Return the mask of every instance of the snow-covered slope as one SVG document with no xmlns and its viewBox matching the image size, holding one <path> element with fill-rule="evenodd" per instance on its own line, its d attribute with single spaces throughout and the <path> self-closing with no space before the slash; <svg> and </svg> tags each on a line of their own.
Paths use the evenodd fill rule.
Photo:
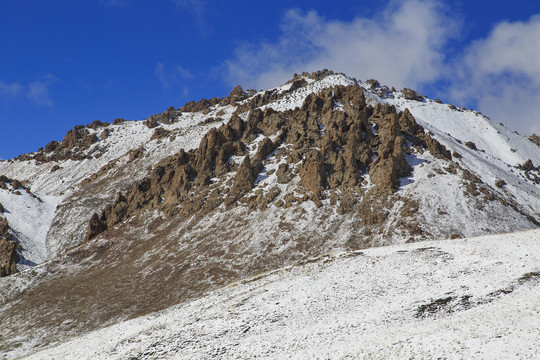
<svg viewBox="0 0 540 360">
<path fill-rule="evenodd" d="M 0 188 L 0 202 L 3 206 L 5 210 L 3 215 L 8 221 L 16 239 L 22 245 L 23 249 L 22 254 L 24 259 L 21 265 L 30 266 L 44 262 L 47 258 L 47 248 L 46 244 L 47 234 L 54 216 L 56 207 L 58 203 L 58 198 L 53 196 L 42 196 L 40 199 L 25 192 L 20 192 L 17 196 L 14 192 Z"/>
<path fill-rule="evenodd" d="M 92 330 L 190 301 L 186 306 L 165 314 L 183 314 L 187 338 L 167 337 L 168 325 L 148 325 L 149 319 L 131 322 L 143 331 L 132 341 L 123 324 L 105 331 L 126 331 L 102 350 L 114 358 L 121 354 L 157 351 L 145 340 L 161 342 L 172 355 L 224 353 L 222 357 L 246 357 L 250 352 L 278 358 L 297 345 L 300 353 L 342 354 L 342 347 L 317 340 L 332 337 L 343 343 L 362 337 L 350 350 L 369 358 L 377 348 L 389 358 L 395 350 L 382 343 L 394 335 L 418 345 L 401 348 L 397 355 L 434 358 L 437 351 L 419 343 L 429 336 L 421 327 L 439 329 L 442 323 L 453 328 L 473 313 L 483 318 L 488 311 L 500 312 L 505 301 L 518 301 L 523 308 L 511 314 L 519 320 L 537 310 L 524 297 L 536 295 L 537 267 L 537 231 L 498 238 L 404 245 L 413 242 L 515 232 L 539 227 L 540 221 L 540 146 L 479 114 L 411 95 L 411 91 L 392 91 L 371 81 L 362 83 L 341 74 L 319 73 L 300 75 L 278 88 L 256 92 L 235 88 L 227 98 L 203 100 L 146 120 L 76 128 L 59 148 L 73 151 L 70 155 L 50 149 L 0 163 L 0 174 L 25 184 L 28 192 L 17 195 L 13 184 L 0 189 L 0 197 L 11 232 L 23 247 L 19 273 L 0 280 L 0 351 L 22 355 L 81 336 Z M 251 325 L 262 319 L 277 319 L 262 327 L 253 326 L 241 336 L 266 338 L 258 351 L 250 342 L 236 346 L 238 317 L 230 319 L 208 309 L 200 322 L 187 313 L 209 301 L 219 313 L 233 300 Z M 281 270 L 249 286 L 239 280 L 327 254 L 332 254 L 305 266 Z M 258 291 L 282 292 L 288 307 L 265 307 Z M 515 323 L 494 344 L 507 340 L 519 351 L 513 336 L 529 337 Z M 263 312 L 251 311 L 239 299 L 246 292 L 234 293 L 243 286 Z M 310 331 L 298 337 L 279 318 Z M 339 308 L 344 308 L 366 327 L 351 325 Z M 458 332 L 450 332 L 442 347 L 453 349 Z M 191 300 L 234 281 L 236 286 L 225 288 L 201 300 Z M 376 312 L 373 304 L 383 307 L 392 296 L 397 299 L 391 309 Z M 213 319 L 224 325 L 217 334 L 200 328 L 214 326 Z M 366 248 L 399 244 L 403 246 L 357 253 Z M 304 309 L 295 315 L 289 304 L 296 300 Z M 307 294 L 311 288 L 319 291 L 299 299 L 291 288 Z M 468 358 L 474 346 L 465 344 L 460 354 Z M 226 350 L 216 347 L 214 337 L 229 345 Z M 287 340 L 282 345 L 273 343 L 275 334 Z M 347 300 L 331 300 L 332 290 Z M 334 316 L 342 326 L 326 326 Z M 302 320 L 314 309 L 314 322 Z M 484 333 L 470 323 L 471 333 Z M 397 335 L 381 324 L 399 329 Z M 379 286 L 376 277 L 389 280 Z"/>
<path fill-rule="evenodd" d="M 419 124 L 433 133 L 435 138 L 449 149 L 462 155 L 463 159 L 456 159 L 459 163 L 479 176 L 486 183 L 492 185 L 498 180 L 504 180 L 507 185 L 501 193 L 508 193 L 531 212 L 540 215 L 540 207 L 539 184 L 527 179 L 521 170 L 515 168 L 530 159 L 536 165 L 540 165 L 540 148 L 527 138 L 512 131 L 501 124 L 498 124 L 476 111 L 463 109 L 451 109 L 448 104 L 441 104 L 427 98 L 424 102 L 404 99 L 401 93 L 396 93 L 395 98 L 379 99 L 402 110 L 409 109 Z M 476 145 L 476 149 L 472 149 L 465 145 L 468 141 Z"/>
<path fill-rule="evenodd" d="M 540 355 L 540 230 L 459 240 L 436 241 L 370 249 L 359 252 L 335 253 L 308 260 L 304 263 L 238 282 L 193 301 L 153 314 L 121 323 L 57 345 L 28 357 L 32 359 L 152 359 L 157 358 L 198 359 L 299 358 L 322 359 L 440 358 L 451 359 L 537 359 Z M 25 348 L 9 355 L 26 354 L 32 349 Z"/>
</svg>

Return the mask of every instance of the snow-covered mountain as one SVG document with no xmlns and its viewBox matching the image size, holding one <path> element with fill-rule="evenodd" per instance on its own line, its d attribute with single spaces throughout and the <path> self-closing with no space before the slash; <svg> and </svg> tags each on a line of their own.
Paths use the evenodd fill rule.
<svg viewBox="0 0 540 360">
<path fill-rule="evenodd" d="M 330 254 L 356 254 L 364 248 L 522 231 L 540 227 L 540 148 L 536 138 L 522 136 L 476 112 L 427 98 L 408 88 L 398 92 L 372 80 L 361 82 L 341 74 L 323 71 L 295 76 L 285 85 L 264 91 L 234 89 L 228 97 L 188 103 L 179 109 L 171 108 L 142 122 L 117 119 L 111 124 L 98 122 L 73 128 L 62 141 L 53 141 L 37 152 L 0 162 L 0 254 L 4 277 L 0 278 L 0 323 L 0 349 L 9 357 L 28 354 L 94 330 L 189 301 L 205 301 L 203 295 L 227 284 Z M 319 275 L 345 286 L 339 276 L 313 264 Z M 482 249 L 482 240 L 464 241 L 446 241 L 447 247 L 470 244 Z M 533 254 L 536 241 L 524 240 L 523 245 Z M 388 272 L 374 273 L 369 276 L 388 278 Z M 526 238 L 537 234 L 530 231 L 514 238 Z M 357 256 L 347 260 L 364 267 Z M 408 265 L 394 267 L 396 272 L 405 272 Z M 538 293 L 536 281 L 529 290 Z"/>
</svg>

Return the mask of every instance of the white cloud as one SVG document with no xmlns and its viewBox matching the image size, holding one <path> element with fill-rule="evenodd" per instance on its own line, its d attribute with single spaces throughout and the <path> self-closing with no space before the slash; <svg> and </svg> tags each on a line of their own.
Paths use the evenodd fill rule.
<svg viewBox="0 0 540 360">
<path fill-rule="evenodd" d="M 27 97 L 35 102 L 40 105 L 52 106 L 52 101 L 49 96 L 48 86 L 45 82 L 36 81 L 28 85 Z"/>
<path fill-rule="evenodd" d="M 16 99 L 23 95 L 25 97 L 38 105 L 47 106 L 52 106 L 52 102 L 49 91 L 49 86 L 58 79 L 52 74 L 48 74 L 40 81 L 35 81 L 27 85 L 23 85 L 19 83 L 12 83 L 10 84 L 0 81 L 0 96 L 6 97 L 12 99 Z"/>
<path fill-rule="evenodd" d="M 492 117 L 495 121 L 504 123 L 510 127 L 526 135 L 535 132 L 540 135 L 540 114 L 538 110 L 540 103 L 540 16 L 536 15 L 524 22 L 503 22 L 497 25 L 487 37 L 476 41 L 466 50 L 463 60 L 457 63 L 456 79 L 453 83 L 451 96 L 458 101 L 473 101 L 481 111 Z"/>
<path fill-rule="evenodd" d="M 19 95 L 23 90 L 24 87 L 21 84 L 17 83 L 13 83 L 9 84 L 2 81 L 0 81 L 0 96 L 4 96 L 11 97 Z"/>
<path fill-rule="evenodd" d="M 27 87 L 26 94 L 27 98 L 39 105 L 48 106 L 52 106 L 53 104 L 49 92 L 49 87 L 52 83 L 56 81 L 56 77 L 52 74 L 48 74 L 43 81 L 37 81 L 30 83 Z"/>
<path fill-rule="evenodd" d="M 274 86 L 289 79 L 294 72 L 311 71 L 327 68 L 363 79 L 374 78 L 389 86 L 404 87 L 417 87 L 422 84 L 436 80 L 442 76 L 444 64 L 443 48 L 459 26 L 458 22 L 445 14 L 442 3 L 434 0 L 409 0 L 399 2 L 393 1 L 380 13 L 373 18 L 356 18 L 351 21 L 332 21 L 324 18 L 314 11 L 305 13 L 295 10 L 289 11 L 283 19 L 279 41 L 275 43 L 243 44 L 236 49 L 234 57 L 224 64 L 227 79 L 231 84 L 240 83 L 245 86 L 259 88 Z"/>
</svg>

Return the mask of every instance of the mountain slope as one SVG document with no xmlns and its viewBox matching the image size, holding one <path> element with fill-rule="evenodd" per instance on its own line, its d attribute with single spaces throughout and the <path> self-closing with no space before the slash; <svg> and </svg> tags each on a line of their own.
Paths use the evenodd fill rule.
<svg viewBox="0 0 540 360">
<path fill-rule="evenodd" d="M 393 91 L 373 81 L 362 83 L 343 75 L 325 72 L 297 75 L 288 83 L 274 89 L 257 92 L 235 88 L 228 97 L 192 102 L 139 122 L 116 121 L 112 124 L 98 123 L 73 128 L 61 142 L 52 142 L 40 151 L 0 163 L 0 172 L 10 178 L 10 187 L 0 188 L 0 202 L 4 202 L 10 233 L 22 247 L 20 273 L 0 279 L 0 322 L 5 325 L 0 332 L 5 351 L 33 346 L 36 350 L 103 326 L 154 312 L 198 297 L 223 285 L 335 251 L 354 251 L 376 246 L 534 229 L 540 225 L 540 183 L 539 179 L 540 147 L 479 114 L 427 99 L 411 90 Z M 18 195 L 12 185 L 15 179 L 29 190 Z"/>
<path fill-rule="evenodd" d="M 436 241 L 364 250 L 360 252 L 330 254 L 290 267 L 232 284 L 200 298 L 158 313 L 121 323 L 89 334 L 31 356 L 36 359 L 93 359 L 157 358 L 224 359 L 304 357 L 308 358 L 437 358 L 458 359 L 510 358 L 535 359 L 540 352 L 537 341 L 540 335 L 540 310 L 538 302 L 540 279 L 540 231 L 536 231 L 448 241 Z"/>
</svg>

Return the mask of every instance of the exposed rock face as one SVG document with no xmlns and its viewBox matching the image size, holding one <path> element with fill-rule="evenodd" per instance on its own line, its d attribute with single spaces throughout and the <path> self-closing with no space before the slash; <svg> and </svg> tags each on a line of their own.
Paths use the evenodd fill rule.
<svg viewBox="0 0 540 360">
<path fill-rule="evenodd" d="M 184 110 L 200 111 L 204 114 L 183 114 L 182 119 L 196 119 L 187 128 L 180 124 L 162 126 L 177 119 L 180 110 L 172 108 L 147 120 L 153 127 L 137 126 L 137 132 L 144 133 L 137 144 L 130 142 L 130 150 L 114 149 L 114 155 L 105 152 L 106 161 L 87 162 L 95 172 L 67 190 L 75 190 L 55 211 L 62 216 L 55 220 L 48 238 L 54 254 L 63 254 L 43 264 L 30 288 L 5 306 L 0 315 L 0 323 L 5 324 L 1 338 L 13 347 L 29 329 L 25 324 L 32 323 L 32 333 L 42 338 L 21 341 L 42 347 L 64 336 L 73 336 L 122 319 L 132 318 L 176 304 L 237 280 L 300 262 L 336 249 L 353 250 L 399 242 L 468 235 L 459 212 L 470 213 L 482 231 L 502 218 L 500 230 L 509 224 L 501 216 L 514 216 L 525 207 L 504 196 L 515 188 L 511 175 L 502 177 L 510 183 L 499 190 L 493 178 L 486 184 L 472 171 L 465 171 L 470 154 L 467 148 L 459 164 L 451 162 L 460 154 L 450 152 L 419 125 L 408 110 L 400 112 L 388 105 L 370 106 L 375 97 L 367 99 L 359 86 L 337 86 L 324 90 L 310 80 L 323 78 L 328 72 L 297 75 L 288 86 L 256 94 L 236 88 L 224 99 L 215 98 L 185 106 Z M 97 122 L 84 129 L 103 138 L 108 131 L 113 138 L 125 135 L 121 120 L 115 121 L 116 126 L 109 128 Z M 47 165 L 42 168 L 68 181 L 73 175 L 73 162 L 69 161 L 57 168 Z M 295 109 L 277 111 L 270 108 L 277 99 L 276 110 L 290 105 L 280 100 L 295 100 L 317 90 Z M 526 170 L 513 169 L 521 182 L 525 176 L 532 179 L 538 168 L 532 163 L 523 165 Z M 374 81 L 373 94 L 383 97 L 401 96 Z M 11 271 L 16 260 L 13 245 L 8 242 L 6 263 Z M 0 184 L 11 194 L 24 191 L 11 180 Z M 194 137 L 202 140 L 196 149 L 175 151 L 183 144 L 192 148 Z M 59 142 L 49 145 L 47 157 L 62 148 Z M 60 239 L 77 238 L 66 246 L 53 246 Z M 216 108 L 216 104 L 230 104 L 234 101 L 237 107 L 231 117 L 232 107 Z M 439 179 L 442 192 L 430 192 Z M 519 218 L 521 228 L 531 225 Z M 330 82 L 343 82 L 339 77 L 331 77 Z M 165 141 L 177 135 L 181 141 Z M 414 163 L 414 177 L 408 178 Z M 230 119 L 225 125 L 219 116 Z M 428 101 L 418 106 L 432 106 Z"/>
<path fill-rule="evenodd" d="M 246 156 L 243 161 L 238 170 L 235 177 L 235 181 L 233 186 L 230 192 L 230 197 L 235 200 L 239 198 L 240 195 L 249 191 L 253 188 L 253 184 L 256 177 L 256 173 L 254 169 L 249 156 Z"/>
<path fill-rule="evenodd" d="M 193 101 L 186 103 L 182 108 L 181 106 L 180 111 L 185 112 L 193 112 L 206 111 L 211 104 L 208 100 L 203 98 L 197 102 Z"/>
<path fill-rule="evenodd" d="M 535 134 L 534 134 L 529 137 L 529 138 L 532 142 L 539 146 L 540 146 L 540 136 L 539 136 Z"/>
<path fill-rule="evenodd" d="M 156 123 L 170 124 L 175 122 L 177 117 L 181 112 L 180 110 L 176 110 L 173 106 L 170 106 L 167 110 L 162 113 L 154 115 L 149 117 L 146 121 L 151 122 L 152 122 L 152 124 Z"/>
<path fill-rule="evenodd" d="M 151 129 L 155 128 L 160 125 L 155 117 L 151 117 L 145 121 L 145 125 L 149 128 Z"/>
<path fill-rule="evenodd" d="M 312 192 L 316 198 L 320 198 L 322 192 L 327 186 L 325 165 L 324 163 L 322 154 L 317 150 L 311 150 L 307 155 L 300 169 L 299 175 L 302 180 L 302 185 Z"/>
<path fill-rule="evenodd" d="M 125 195 L 119 195 L 114 203 L 92 217 L 86 239 L 91 238 L 145 209 L 160 209 L 169 216 L 178 215 L 190 217 L 196 214 L 202 215 L 220 206 L 243 206 L 263 210 L 280 195 L 275 205 L 286 207 L 293 203 L 310 199 L 319 207 L 332 192 L 332 202 L 338 204 L 340 214 L 357 210 L 366 224 L 378 224 L 386 219 L 385 202 L 399 188 L 400 178 L 410 175 L 411 168 L 406 159 L 406 152 L 414 148 L 431 151 L 434 156 L 450 160 L 451 154 L 419 126 L 409 112 L 397 113 L 394 107 L 386 105 L 368 106 L 362 89 L 356 86 L 336 86 L 307 96 L 301 108 L 279 112 L 268 108 L 263 111 L 255 107 L 272 102 L 272 93 L 255 96 L 239 107 L 228 123 L 210 130 L 202 139 L 198 148 L 188 152 L 182 151 L 156 164 L 144 180 L 136 184 Z M 278 159 L 287 159 L 275 170 L 278 184 L 289 184 L 297 175 L 296 192 L 305 195 L 284 194 L 277 188 L 270 191 L 257 186 L 257 178 L 264 173 L 266 164 Z M 229 96 L 229 102 L 247 98 L 247 93 L 237 86 Z M 210 102 L 203 101 L 186 106 L 183 111 L 205 108 Z M 368 174 L 373 187 L 366 195 L 362 188 L 363 178 Z M 240 110 L 251 110 L 245 122 L 239 115 Z M 384 199 L 375 209 L 371 203 L 377 198 Z M 293 80 L 292 86 L 300 86 L 302 79 Z M 233 157 L 242 159 L 238 164 Z M 246 144 L 250 145 L 250 155 Z M 311 74 L 316 77 L 324 74 Z"/>
<path fill-rule="evenodd" d="M 8 178 L 8 177 L 4 175 L 0 175 L 0 189 L 8 190 L 9 191 L 17 195 L 21 195 L 20 190 L 23 190 L 28 193 L 35 197 L 35 195 L 31 193 L 28 187 L 27 186 L 27 182 L 22 182 L 16 179 Z"/>
<path fill-rule="evenodd" d="M 244 91 L 240 85 L 237 85 L 231 92 L 229 96 L 229 101 L 230 105 L 236 106 L 237 102 L 244 100 L 248 97 L 248 94 Z"/>
<path fill-rule="evenodd" d="M 17 251 L 21 251 L 20 245 L 14 241 L 12 236 L 9 231 L 9 227 L 8 223 L 5 219 L 0 217 L 0 277 L 7 276 L 13 274 L 17 272 L 16 264 L 19 260 L 19 255 L 18 257 Z"/>
<path fill-rule="evenodd" d="M 424 99 L 419 93 L 414 90 L 406 88 L 405 87 L 402 91 L 403 94 L 405 98 L 406 99 L 410 100 L 423 101 Z"/>
</svg>

